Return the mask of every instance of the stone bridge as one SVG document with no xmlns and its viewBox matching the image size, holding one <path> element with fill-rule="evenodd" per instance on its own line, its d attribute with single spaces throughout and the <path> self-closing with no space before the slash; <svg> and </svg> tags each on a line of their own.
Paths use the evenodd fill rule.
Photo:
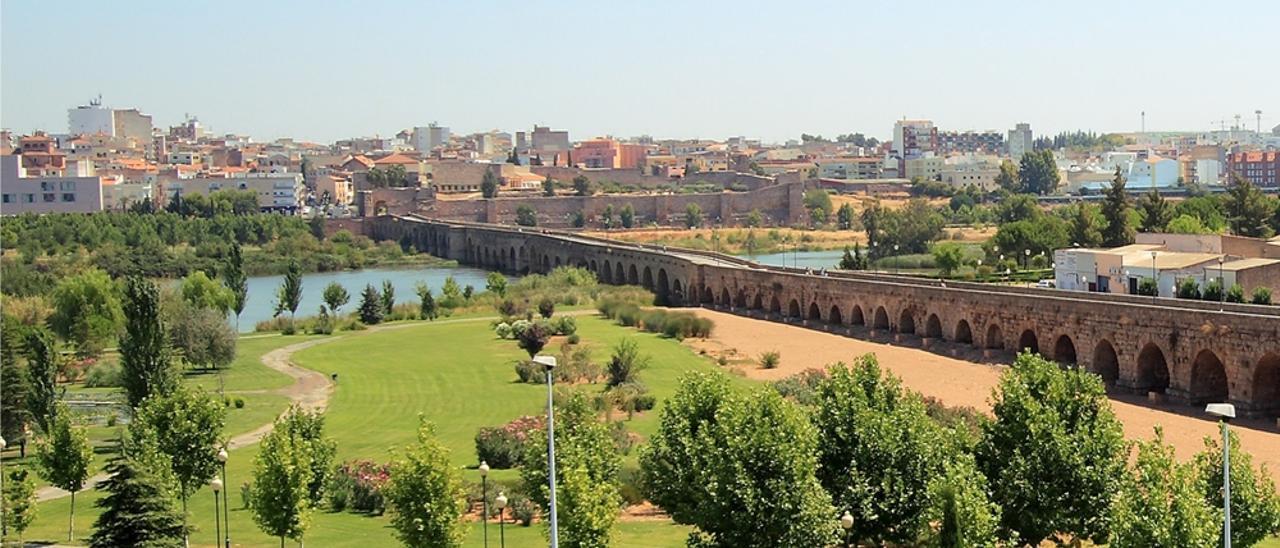
<svg viewBox="0 0 1280 548">
<path fill-rule="evenodd" d="M 1113 389 L 1149 394 L 1191 404 L 1231 400 L 1243 414 L 1258 416 L 1280 415 L 1280 308 L 1002 286 L 845 271 L 813 272 L 802 269 L 764 266 L 734 257 L 705 252 L 625 243 L 542 229 L 437 221 L 414 216 L 369 218 L 368 234 L 376 239 L 392 239 L 468 265 L 517 273 L 544 272 L 566 264 L 588 268 L 604 283 L 641 285 L 653 291 L 660 303 L 675 306 L 710 306 L 765 319 L 790 322 L 853 336 L 906 338 L 919 337 L 924 347 L 944 341 L 981 350 L 985 355 L 1029 349 L 1061 363 L 1083 367 L 1100 375 Z"/>
</svg>

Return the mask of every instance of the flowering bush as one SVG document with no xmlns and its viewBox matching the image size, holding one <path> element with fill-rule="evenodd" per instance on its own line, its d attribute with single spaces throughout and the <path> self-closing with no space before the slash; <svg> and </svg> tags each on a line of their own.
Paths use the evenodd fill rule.
<svg viewBox="0 0 1280 548">
<path fill-rule="evenodd" d="M 512 334 L 512 329 L 511 325 L 505 322 L 500 322 L 495 327 L 495 333 L 498 338 L 503 339 L 507 339 L 511 338 Z"/>
<path fill-rule="evenodd" d="M 498 469 L 506 469 L 518 466 L 525 452 L 525 445 L 531 433 L 542 427 L 543 418 L 534 416 L 522 416 L 500 427 L 488 427 L 480 429 L 475 438 L 476 448 L 478 460 L 488 463 L 491 468 Z"/>
<path fill-rule="evenodd" d="M 528 320 L 522 319 L 514 321 L 510 324 L 511 330 L 511 338 L 518 339 L 523 332 L 533 323 Z"/>
<path fill-rule="evenodd" d="M 385 503 L 382 492 L 383 487 L 389 479 L 389 466 L 368 460 L 359 460 L 343 463 L 331 479 L 327 491 L 330 506 L 336 511 L 342 511 L 350 507 L 353 511 L 381 515 L 385 509 Z"/>
</svg>

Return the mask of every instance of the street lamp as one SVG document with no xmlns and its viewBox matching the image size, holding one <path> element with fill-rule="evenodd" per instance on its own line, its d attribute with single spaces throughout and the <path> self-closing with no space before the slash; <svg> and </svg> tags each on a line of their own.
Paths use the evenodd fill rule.
<svg viewBox="0 0 1280 548">
<path fill-rule="evenodd" d="M 223 491 L 223 520 L 225 524 L 225 536 L 224 538 L 225 548 L 231 548 L 229 516 L 229 503 L 226 491 Z M 226 463 L 229 457 L 226 447 L 224 445 L 215 456 L 220 465 L 222 482 L 225 487 L 226 481 Z"/>
<path fill-rule="evenodd" d="M 1031 253 L 1031 249 L 1025 249 L 1024 252 L 1024 269 L 1029 269 L 1029 258 Z"/>
<path fill-rule="evenodd" d="M 982 265 L 984 261 L 980 258 L 976 260 L 976 271 L 975 273 L 978 277 L 979 281 L 982 281 L 981 270 Z"/>
<path fill-rule="evenodd" d="M 500 547 L 505 548 L 505 540 L 504 525 L 505 521 L 504 514 L 504 510 L 509 500 L 501 490 L 495 500 L 495 505 L 499 511 L 500 525 Z"/>
<path fill-rule="evenodd" d="M 1207 405 L 1205 410 L 1208 414 L 1219 418 L 1222 426 L 1223 450 L 1223 492 L 1224 514 L 1223 539 L 1225 548 L 1231 548 L 1231 509 L 1230 486 L 1230 460 L 1229 455 L 1230 443 L 1228 431 L 1228 424 L 1230 420 L 1235 418 L 1235 410 L 1234 405 L 1227 403 L 1214 403 Z"/>
<path fill-rule="evenodd" d="M 1151 251 L 1151 255 L 1153 263 L 1153 268 L 1152 272 L 1153 276 L 1153 283 L 1155 287 L 1152 297 L 1153 303 L 1154 303 L 1159 293 L 1159 285 L 1158 272 L 1156 264 L 1157 254 L 1158 254 L 1156 250 Z"/>
<path fill-rule="evenodd" d="M 895 275 L 898 274 L 899 265 L 899 261 L 897 257 L 898 256 L 899 244 L 894 244 L 893 248 L 894 250 L 894 269 Z"/>
<path fill-rule="evenodd" d="M 1218 279 L 1219 283 L 1220 311 L 1223 309 L 1223 305 L 1225 292 L 1225 281 L 1223 272 L 1224 258 L 1223 256 L 1219 256 L 1217 261 L 1219 265 L 1219 275 Z"/>
<path fill-rule="evenodd" d="M 220 503 L 219 496 L 223 489 L 223 481 L 215 476 L 210 482 L 210 487 L 213 492 L 215 500 L 215 547 L 222 536 L 220 526 L 221 525 L 219 517 L 220 511 Z"/>
<path fill-rule="evenodd" d="M 482 461 L 479 466 L 478 469 L 482 479 L 482 525 L 484 544 L 487 548 L 487 517 L 488 513 L 487 496 L 487 475 L 490 470 L 490 468 L 486 461 Z"/>
<path fill-rule="evenodd" d="M 840 519 L 840 524 L 845 533 L 846 546 L 852 546 L 851 533 L 854 523 L 854 519 L 850 512 L 846 510 Z"/>
<path fill-rule="evenodd" d="M 544 366 L 547 383 L 547 425 L 548 447 L 549 497 L 549 508 L 550 548 L 558 548 L 558 532 L 556 498 L 556 484 L 554 434 L 553 383 L 553 377 L 552 372 L 557 364 L 556 358 L 552 356 L 535 356 L 532 361 Z"/>
</svg>

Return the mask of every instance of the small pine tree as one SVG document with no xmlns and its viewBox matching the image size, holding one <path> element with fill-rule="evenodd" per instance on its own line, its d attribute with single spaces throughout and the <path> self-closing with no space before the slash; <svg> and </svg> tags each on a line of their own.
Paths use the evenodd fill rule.
<svg viewBox="0 0 1280 548">
<path fill-rule="evenodd" d="M 425 283 L 419 282 L 416 287 L 416 292 L 420 299 L 420 318 L 427 320 L 434 320 L 438 315 L 438 308 L 430 289 Z"/>
<path fill-rule="evenodd" d="M 183 546 L 184 533 L 183 518 L 177 510 L 163 479 L 149 471 L 146 466 L 128 457 L 118 456 L 107 466 L 110 478 L 98 484 L 98 488 L 109 493 L 94 504 L 103 510 L 95 523 L 95 530 L 90 540 L 90 546 L 94 548 L 129 546 L 161 548 Z"/>
<path fill-rule="evenodd" d="M 20 546 L 26 546 L 22 541 L 23 533 L 36 517 L 37 509 L 34 483 L 31 479 L 29 471 L 25 469 L 13 468 L 7 472 L 7 476 L 4 480 L 3 501 L 4 509 L 3 522 L 6 529 L 15 532 L 18 538 Z"/>
<path fill-rule="evenodd" d="M 44 441 L 37 446 L 38 471 L 41 477 L 57 488 L 70 492 L 70 512 L 68 534 L 68 541 L 74 540 L 74 522 L 75 494 L 82 489 L 89 475 L 89 468 L 93 454 L 84 429 L 71 423 L 70 413 L 65 406 L 60 404 Z"/>
<path fill-rule="evenodd" d="M 838 268 L 844 270 L 857 270 L 857 261 L 852 252 L 850 247 L 846 246 L 839 264 Z"/>
<path fill-rule="evenodd" d="M 391 280 L 384 280 L 382 284 L 382 290 L 380 297 L 384 317 L 390 317 L 393 311 L 395 303 L 395 290 Z"/>
<path fill-rule="evenodd" d="M 377 289 L 371 284 L 367 284 L 362 294 L 360 306 L 358 310 L 360 321 L 368 325 L 375 325 L 379 323 L 383 320 L 384 310 L 380 295 Z"/>
</svg>

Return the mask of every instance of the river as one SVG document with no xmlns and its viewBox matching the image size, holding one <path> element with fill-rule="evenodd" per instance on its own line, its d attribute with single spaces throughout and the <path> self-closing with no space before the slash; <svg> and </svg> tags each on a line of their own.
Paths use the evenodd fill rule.
<svg viewBox="0 0 1280 548">
<path fill-rule="evenodd" d="M 824 268 L 833 269 L 838 265 L 843 255 L 843 250 L 830 250 L 826 251 L 813 251 L 783 252 L 750 256 L 741 254 L 741 258 L 752 260 L 765 265 L 819 269 Z"/>
<path fill-rule="evenodd" d="M 336 282 L 344 286 L 350 295 L 350 302 L 339 310 L 343 313 L 351 312 L 358 307 L 361 293 L 367 284 L 373 284 L 380 292 L 383 280 L 390 280 L 394 288 L 397 302 L 417 302 L 415 285 L 420 281 L 428 284 L 434 294 L 438 296 L 445 279 L 452 275 L 460 286 L 472 285 L 478 293 L 484 290 L 487 271 L 465 267 L 409 267 L 405 268 L 383 268 L 304 274 L 302 284 L 302 300 L 297 312 L 298 316 L 310 316 L 318 313 L 319 306 L 323 303 L 322 294 L 325 287 L 331 282 Z M 245 308 L 239 319 L 239 331 L 252 332 L 257 322 L 273 318 L 275 295 L 284 278 L 280 276 L 251 277 L 247 281 L 247 300 Z"/>
</svg>

